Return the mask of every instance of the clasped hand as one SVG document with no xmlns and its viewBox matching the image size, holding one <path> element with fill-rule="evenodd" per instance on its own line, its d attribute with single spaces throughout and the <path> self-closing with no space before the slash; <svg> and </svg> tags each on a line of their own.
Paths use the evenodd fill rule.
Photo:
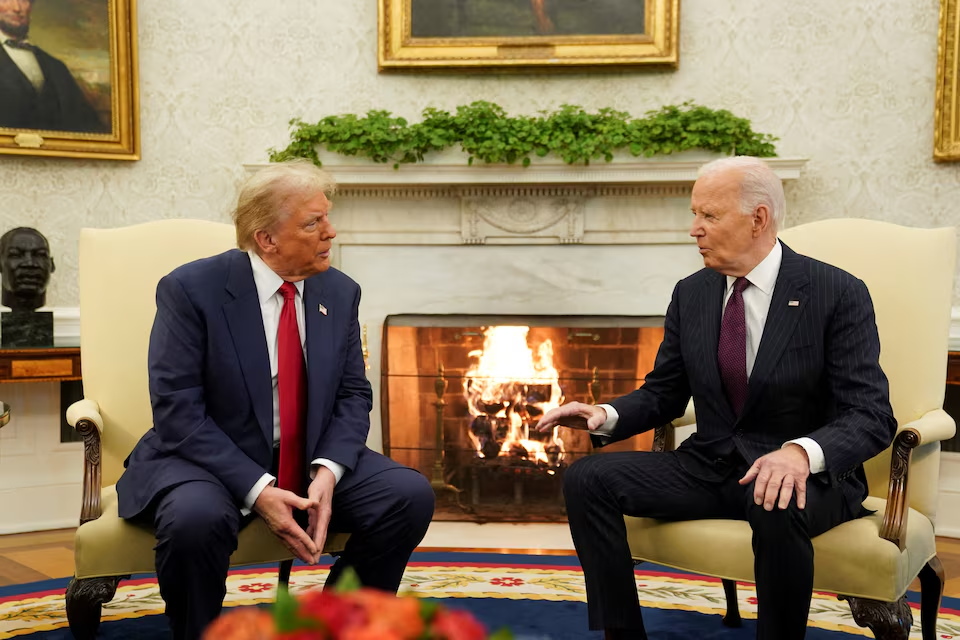
<svg viewBox="0 0 960 640">
<path fill-rule="evenodd" d="M 321 466 L 309 487 L 307 499 L 292 492 L 271 486 L 266 487 L 259 495 L 253 507 L 254 511 L 262 518 L 273 533 L 279 538 L 295 557 L 307 564 L 317 564 L 322 553 L 332 512 L 332 499 L 336 480 L 331 470 Z M 308 512 L 308 527 L 306 531 L 294 520 L 293 513 L 294 509 Z"/>
<path fill-rule="evenodd" d="M 754 503 L 768 511 L 772 511 L 775 505 L 782 509 L 787 508 L 794 493 L 796 494 L 797 508 L 804 509 L 806 500 L 806 485 L 810 470 L 808 455 L 801 445 L 791 443 L 785 447 L 758 458 L 739 481 L 739 485 L 746 485 L 756 480 L 754 488 Z"/>
</svg>

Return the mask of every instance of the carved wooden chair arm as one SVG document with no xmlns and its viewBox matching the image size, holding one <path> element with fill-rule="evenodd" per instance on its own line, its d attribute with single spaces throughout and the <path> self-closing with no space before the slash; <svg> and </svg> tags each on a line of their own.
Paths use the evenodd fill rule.
<svg viewBox="0 0 960 640">
<path fill-rule="evenodd" d="M 103 428 L 103 422 L 98 405 L 94 400 L 84 399 L 73 404 L 67 409 L 66 416 L 68 423 L 75 428 L 83 438 L 84 446 L 84 473 L 82 489 L 82 503 L 80 519 L 81 525 L 100 516 L 102 512 L 101 505 L 101 435 Z"/>
<path fill-rule="evenodd" d="M 880 537 L 890 541 L 897 545 L 901 550 L 905 549 L 909 508 L 909 469 L 913 450 L 919 446 L 938 442 L 952 437 L 956 431 L 955 421 L 943 409 L 936 409 L 925 414 L 917 420 L 903 426 L 895 437 L 891 452 L 891 464 L 887 499 L 883 522 L 880 531 Z"/>
</svg>

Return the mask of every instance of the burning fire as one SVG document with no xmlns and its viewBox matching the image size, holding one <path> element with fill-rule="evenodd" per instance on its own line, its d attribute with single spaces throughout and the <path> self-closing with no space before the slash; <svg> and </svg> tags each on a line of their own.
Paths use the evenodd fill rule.
<svg viewBox="0 0 960 640">
<path fill-rule="evenodd" d="M 483 349 L 470 352 L 469 356 L 478 359 L 464 377 L 464 394 L 473 419 L 469 435 L 480 457 L 512 456 L 551 466 L 559 466 L 563 458 L 563 444 L 555 428 L 549 433 L 539 433 L 534 427 L 544 412 L 561 405 L 563 397 L 558 381 L 558 373 L 553 364 L 553 345 L 549 339 L 541 343 L 535 355 L 527 343 L 528 326 L 496 326 L 485 329 Z"/>
</svg>

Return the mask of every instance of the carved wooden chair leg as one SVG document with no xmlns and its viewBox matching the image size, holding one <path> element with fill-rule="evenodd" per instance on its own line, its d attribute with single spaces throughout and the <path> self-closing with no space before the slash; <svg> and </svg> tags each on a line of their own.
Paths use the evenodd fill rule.
<svg viewBox="0 0 960 640">
<path fill-rule="evenodd" d="M 285 560 L 280 562 L 278 580 L 278 589 L 282 588 L 286 589 L 288 587 L 293 561 L 291 560 Z"/>
<path fill-rule="evenodd" d="M 742 621 L 739 611 L 738 605 L 737 590 L 736 582 L 734 580 L 722 579 L 722 582 L 727 605 L 727 610 L 722 620 L 724 626 L 736 628 L 741 627 Z"/>
<path fill-rule="evenodd" d="M 908 640 L 909 634 L 913 621 L 911 609 L 904 596 L 895 602 L 885 602 L 853 597 L 848 600 L 854 619 L 859 626 L 869 628 L 877 640 Z"/>
<path fill-rule="evenodd" d="M 119 581 L 130 576 L 113 576 L 101 578 L 72 579 L 67 588 L 65 596 L 65 607 L 71 633 L 76 640 L 93 640 L 97 634 L 100 623 L 102 604 L 113 600 Z"/>
<path fill-rule="evenodd" d="M 933 640 L 937 637 L 936 632 L 936 624 L 944 587 L 945 577 L 943 567 L 936 555 L 921 570 L 919 574 L 921 585 L 921 624 L 923 640 Z"/>
</svg>

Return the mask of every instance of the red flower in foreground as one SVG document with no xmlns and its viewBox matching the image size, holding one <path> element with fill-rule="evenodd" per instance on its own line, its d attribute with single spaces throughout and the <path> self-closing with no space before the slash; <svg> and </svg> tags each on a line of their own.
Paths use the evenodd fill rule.
<svg viewBox="0 0 960 640">
<path fill-rule="evenodd" d="M 315 589 L 306 591 L 299 599 L 299 613 L 304 617 L 320 621 L 325 629 L 329 631 L 334 638 L 338 637 L 346 628 L 365 624 L 368 616 L 362 605 L 330 590 Z"/>
<path fill-rule="evenodd" d="M 437 613 L 431 626 L 434 636 L 439 640 L 483 640 L 487 638 L 486 629 L 469 613 L 465 611 L 456 611 L 441 609 Z"/>
</svg>

